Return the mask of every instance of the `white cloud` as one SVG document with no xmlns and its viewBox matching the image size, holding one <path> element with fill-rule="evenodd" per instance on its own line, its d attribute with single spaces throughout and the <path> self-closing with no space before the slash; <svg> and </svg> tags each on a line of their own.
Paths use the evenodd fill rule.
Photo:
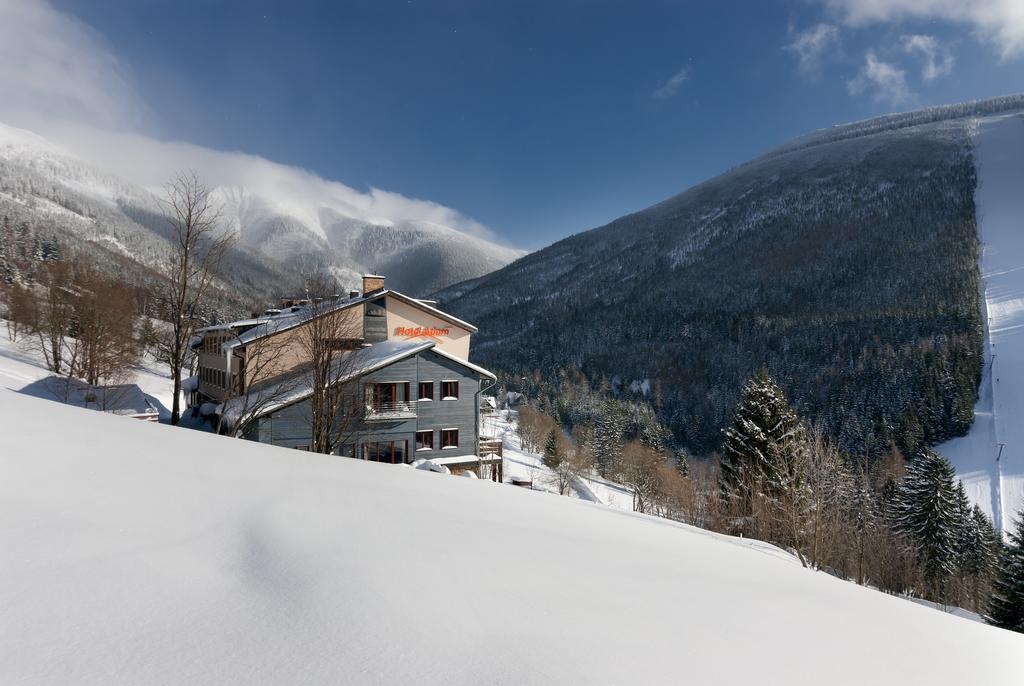
<svg viewBox="0 0 1024 686">
<path fill-rule="evenodd" d="M 156 189 L 183 168 L 195 170 L 209 186 L 248 187 L 274 199 L 293 214 L 318 224 L 317 206 L 330 207 L 355 218 L 388 224 L 409 221 L 423 221 L 443 225 L 477 237 L 490 238 L 493 234 L 487 227 L 443 205 L 375 188 L 363 192 L 296 167 L 284 166 L 255 155 L 214 150 L 182 142 L 165 142 L 148 135 L 153 124 L 145 103 L 133 86 L 129 72 L 99 34 L 86 25 L 41 0 L 0 0 L 0 121 L 34 131 L 66 149 L 129 180 Z"/>
<path fill-rule="evenodd" d="M 932 81 L 951 73 L 954 63 L 954 59 L 950 50 L 939 42 L 935 37 L 926 35 L 906 35 L 901 38 L 901 45 L 906 53 L 920 55 L 924 61 L 921 76 L 926 81 Z"/>
<path fill-rule="evenodd" d="M 854 95 L 869 93 L 875 100 L 897 106 L 904 104 L 913 99 L 913 95 L 908 87 L 905 70 L 899 68 L 893 64 L 880 60 L 874 52 L 869 50 L 866 54 L 864 65 L 856 77 L 848 82 L 847 86 L 850 93 Z"/>
<path fill-rule="evenodd" d="M 816 78 L 819 72 L 822 60 L 828 48 L 838 44 L 839 32 L 836 26 L 822 23 L 797 34 L 790 42 L 785 45 L 785 49 L 795 54 L 798 60 L 798 68 L 801 74 L 808 78 Z"/>
<path fill-rule="evenodd" d="M 684 67 L 673 75 L 660 87 L 653 92 L 652 96 L 659 99 L 668 99 L 675 95 L 678 90 L 690 79 L 689 67 Z"/>
<path fill-rule="evenodd" d="M 135 95 L 127 71 L 98 34 L 85 24 L 43 2 L 35 0 L 0 0 L 0 117 L 9 122 L 30 127 L 39 116 L 69 119 L 104 128 L 136 128 L 145 120 L 146 108 Z"/>
<path fill-rule="evenodd" d="M 939 20 L 966 24 L 970 26 L 979 39 L 994 46 L 1004 60 L 1024 55 L 1024 1 L 1020 0 L 821 0 L 826 5 L 841 14 L 848 25 L 856 26 L 905 20 Z"/>
</svg>

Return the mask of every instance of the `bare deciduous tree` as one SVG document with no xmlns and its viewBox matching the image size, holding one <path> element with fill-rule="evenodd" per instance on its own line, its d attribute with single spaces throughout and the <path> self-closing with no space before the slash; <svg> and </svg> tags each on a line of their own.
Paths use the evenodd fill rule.
<svg viewBox="0 0 1024 686">
<path fill-rule="evenodd" d="M 134 330 L 134 303 L 130 292 L 124 285 L 91 270 L 85 270 L 78 279 L 79 291 L 76 301 L 76 335 L 81 351 L 77 374 L 91 385 L 125 383 L 134 376 L 133 367 L 138 361 L 139 353 Z"/>
<path fill-rule="evenodd" d="M 338 309 L 337 282 L 320 269 L 308 276 L 306 288 L 310 303 L 306 306 L 307 321 L 296 329 L 296 342 L 300 351 L 303 366 L 307 368 L 311 385 L 310 404 L 311 451 L 332 454 L 351 442 L 365 408 L 355 376 L 361 362 L 362 326 L 362 307 Z"/>
<path fill-rule="evenodd" d="M 653 513 L 662 490 L 663 476 L 662 468 L 667 467 L 664 456 L 637 440 L 626 445 L 622 455 L 621 476 L 622 481 L 633 493 L 633 511 L 644 513 Z"/>
<path fill-rule="evenodd" d="M 171 423 L 176 425 L 180 418 L 181 375 L 191 348 L 190 342 L 197 327 L 200 305 L 208 295 L 220 268 L 221 260 L 233 241 L 233 236 L 221 230 L 219 209 L 213 203 L 209 190 L 194 173 L 182 173 L 166 186 L 164 203 L 168 213 L 171 229 L 169 238 L 172 250 L 168 274 L 168 288 L 167 307 L 171 327 L 161 342 L 161 356 L 168 362 L 173 382 L 173 393 Z"/>
<path fill-rule="evenodd" d="M 56 262 L 46 266 L 41 275 L 43 291 L 41 297 L 30 312 L 29 330 L 33 333 L 37 350 L 42 354 L 48 369 L 58 375 L 73 376 L 77 365 L 78 349 L 77 340 L 72 337 L 75 324 L 75 295 L 70 266 L 63 262 Z"/>
<path fill-rule="evenodd" d="M 525 404 L 518 407 L 517 430 L 523 450 L 530 452 L 539 452 L 542 448 L 542 443 L 551 429 L 555 428 L 555 422 L 551 417 Z"/>
<path fill-rule="evenodd" d="M 38 306 L 35 296 L 30 288 L 14 283 L 7 288 L 5 294 L 6 316 L 6 325 L 9 339 L 12 343 L 16 343 L 20 336 L 30 331 L 30 324 L 38 319 Z"/>
<path fill-rule="evenodd" d="M 290 354 L 290 346 L 295 344 L 290 337 L 278 335 L 265 337 L 249 343 L 239 357 L 238 373 L 225 391 L 222 407 L 231 409 L 219 415 L 217 432 L 235 437 L 243 433 L 248 426 L 262 414 L 263 410 L 276 404 L 293 393 L 300 384 L 299 375 L 282 373 L 281 360 Z"/>
</svg>

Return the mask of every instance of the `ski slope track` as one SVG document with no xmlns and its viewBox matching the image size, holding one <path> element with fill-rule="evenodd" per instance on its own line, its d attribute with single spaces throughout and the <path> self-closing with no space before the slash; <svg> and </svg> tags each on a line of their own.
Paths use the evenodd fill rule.
<svg viewBox="0 0 1024 686">
<path fill-rule="evenodd" d="M 721 536 L 675 523 L 555 495 L 402 467 L 303 453 L 80 409 L 0 389 L 0 684 L 612 684 L 1018 684 L 1024 665 L 1024 637 L 804 569 L 788 554 L 764 543 Z"/>
<path fill-rule="evenodd" d="M 986 328 L 983 377 L 975 410 L 975 420 L 969 435 L 939 445 L 936 450 L 952 462 L 971 499 L 991 516 L 997 528 L 1007 530 L 1024 505 L 1024 114 L 1016 113 L 978 120 L 974 136 L 978 183 L 976 198 L 981 256 L 981 268 Z"/>
</svg>

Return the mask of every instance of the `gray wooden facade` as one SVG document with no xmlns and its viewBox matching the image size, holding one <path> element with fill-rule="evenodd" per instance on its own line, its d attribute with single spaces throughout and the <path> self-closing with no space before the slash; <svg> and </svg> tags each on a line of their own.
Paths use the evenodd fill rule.
<svg viewBox="0 0 1024 686">
<path fill-rule="evenodd" d="M 367 385 L 381 383 L 408 384 L 409 394 L 408 402 L 414 416 L 391 419 L 361 418 L 355 426 L 350 439 L 352 443 L 341 450 L 342 454 L 364 458 L 374 444 L 394 444 L 402 447 L 401 462 L 411 462 L 418 458 L 467 456 L 476 455 L 478 443 L 478 393 L 481 387 L 481 374 L 430 349 L 395 362 L 358 379 L 357 397 L 361 397 Z M 266 414 L 250 424 L 242 438 L 290 448 L 308 449 L 311 441 L 310 400 L 306 399 Z M 415 451 L 417 431 L 432 431 L 433 450 Z M 441 384 L 445 381 L 457 381 L 459 390 L 458 400 L 446 400 L 441 398 Z M 458 430 L 458 446 L 441 448 L 442 430 Z M 432 383 L 433 400 L 420 399 L 418 394 L 420 382 Z"/>
</svg>

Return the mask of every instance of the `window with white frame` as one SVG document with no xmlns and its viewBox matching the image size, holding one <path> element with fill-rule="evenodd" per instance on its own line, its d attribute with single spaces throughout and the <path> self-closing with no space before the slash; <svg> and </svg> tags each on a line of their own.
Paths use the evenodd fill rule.
<svg viewBox="0 0 1024 686">
<path fill-rule="evenodd" d="M 441 432 L 441 449 L 453 449 L 459 447 L 459 433 L 458 429 L 451 428 L 453 429 L 443 429 Z"/>
</svg>

